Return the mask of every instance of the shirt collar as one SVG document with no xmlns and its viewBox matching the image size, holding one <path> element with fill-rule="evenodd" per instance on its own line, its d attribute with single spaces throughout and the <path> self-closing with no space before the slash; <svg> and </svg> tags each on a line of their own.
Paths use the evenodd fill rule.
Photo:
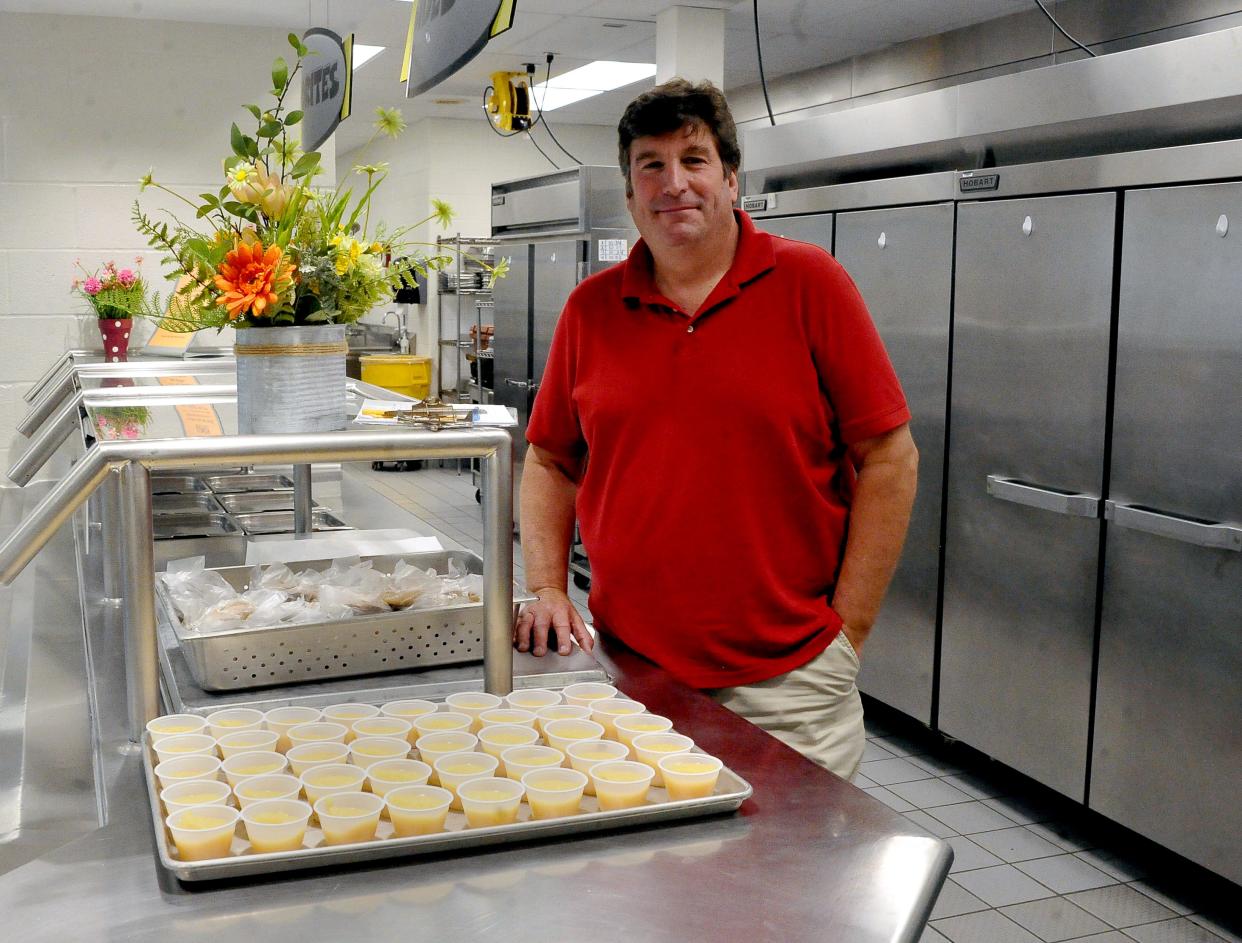
<svg viewBox="0 0 1242 943">
<path fill-rule="evenodd" d="M 732 264 L 701 309 L 704 313 L 739 294 L 741 289 L 775 267 L 775 255 L 770 234 L 757 229 L 748 214 L 741 210 L 733 209 L 739 230 L 738 244 Z M 662 295 L 655 285 L 651 253 L 644 241 L 640 238 L 625 260 L 621 289 L 622 299 L 649 305 L 671 306 L 669 300 Z"/>
</svg>

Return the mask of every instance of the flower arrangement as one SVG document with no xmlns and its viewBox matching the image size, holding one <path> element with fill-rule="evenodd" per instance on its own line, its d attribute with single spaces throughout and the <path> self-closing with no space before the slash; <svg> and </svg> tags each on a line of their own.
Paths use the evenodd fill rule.
<svg viewBox="0 0 1242 943">
<path fill-rule="evenodd" d="M 99 407 L 92 410 L 98 438 L 102 440 L 135 439 L 141 435 L 151 421 L 151 414 L 149 408 L 142 406 L 117 407 Z"/>
<path fill-rule="evenodd" d="M 287 38 L 298 56 L 291 70 L 283 57 L 276 57 L 272 71 L 274 106 L 264 111 L 257 105 L 245 105 L 257 124 L 252 136 L 231 125 L 231 153 L 223 162 L 225 181 L 216 193 L 201 193 L 195 202 L 145 175 L 140 186 L 161 189 L 188 204 L 204 232 L 170 215 L 170 221 L 153 219 L 134 201 L 133 223 L 173 269 L 168 278 L 180 280 L 160 324 L 170 331 L 192 331 L 204 328 L 347 324 L 357 320 L 374 307 L 384 303 L 416 273 L 423 275 L 452 261 L 451 256 L 422 254 L 407 237 L 412 230 L 434 220 L 446 228 L 454 215 L 447 204 L 433 199 L 433 213 L 415 224 L 389 231 L 379 222 L 371 229 L 371 200 L 388 173 L 385 164 L 360 164 L 333 190 L 315 187 L 313 179 L 322 172 L 319 152 L 303 152 L 293 133 L 303 113 L 285 109 L 285 99 L 308 51 L 294 33 Z M 406 125 L 398 109 L 379 108 L 369 145 L 381 134 L 396 138 Z M 364 177 L 359 195 L 345 183 Z M 492 278 L 503 274 L 503 267 L 489 266 Z"/>
<path fill-rule="evenodd" d="M 117 268 L 115 261 L 109 261 L 100 269 L 88 271 L 83 267 L 80 260 L 75 260 L 75 265 L 84 277 L 74 278 L 71 289 L 86 300 L 100 320 L 113 319 L 131 319 L 137 317 L 149 317 L 158 314 L 158 296 L 149 296 L 146 284 L 140 272 L 142 257 L 135 257 L 134 268 Z"/>
</svg>

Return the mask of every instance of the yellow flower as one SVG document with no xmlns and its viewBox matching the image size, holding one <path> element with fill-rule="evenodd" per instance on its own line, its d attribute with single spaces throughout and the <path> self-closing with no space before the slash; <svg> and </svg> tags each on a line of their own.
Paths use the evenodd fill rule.
<svg viewBox="0 0 1242 943">
<path fill-rule="evenodd" d="M 282 184 L 278 175 L 269 173 L 261 164 L 239 164 L 228 176 L 228 186 L 234 197 L 241 202 L 257 205 L 269 219 L 277 219 L 282 215 L 295 190 L 291 184 Z"/>
<path fill-rule="evenodd" d="M 384 249 L 383 245 L 379 242 L 373 242 L 369 248 L 370 252 L 377 255 L 382 253 Z"/>
<path fill-rule="evenodd" d="M 140 178 L 140 192 L 145 190 L 148 187 L 154 185 L 153 170 L 148 170 L 148 172 Z"/>
<path fill-rule="evenodd" d="M 444 227 L 448 227 L 454 218 L 455 214 L 450 205 L 442 200 L 433 199 L 432 203 L 435 219 Z"/>
<path fill-rule="evenodd" d="M 335 267 L 337 276 L 343 276 L 353 269 L 362 253 L 363 249 L 360 243 L 353 239 L 347 239 L 336 256 Z"/>
<path fill-rule="evenodd" d="M 377 119 L 374 126 L 377 132 L 383 133 L 394 140 L 401 132 L 405 130 L 406 124 L 400 109 L 394 108 L 377 107 L 375 111 Z"/>
</svg>

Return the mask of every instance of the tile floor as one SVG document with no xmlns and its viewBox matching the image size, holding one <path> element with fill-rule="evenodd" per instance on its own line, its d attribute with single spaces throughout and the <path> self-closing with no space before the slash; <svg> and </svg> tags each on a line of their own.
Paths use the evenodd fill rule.
<svg viewBox="0 0 1242 943">
<path fill-rule="evenodd" d="M 1242 943 L 1242 908 L 1237 905 L 1239 890 L 1082 810 L 1079 806 L 881 706 L 868 704 L 868 740 L 856 785 L 932 835 L 950 842 L 956 857 L 921 943 L 1195 943 Z M 481 551 L 482 529 L 469 469 L 431 467 L 404 473 L 363 472 L 373 487 L 422 519 L 430 532 L 446 543 Z M 586 595 L 571 586 L 571 596 L 585 613 Z M 522 563 L 520 547 L 515 541 L 515 570 L 520 583 Z"/>
</svg>

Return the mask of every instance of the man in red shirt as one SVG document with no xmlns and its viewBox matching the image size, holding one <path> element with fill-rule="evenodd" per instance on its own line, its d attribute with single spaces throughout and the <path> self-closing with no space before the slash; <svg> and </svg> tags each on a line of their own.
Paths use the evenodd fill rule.
<svg viewBox="0 0 1242 943">
<path fill-rule="evenodd" d="M 819 248 L 761 233 L 744 213 L 734 210 L 740 152 L 724 96 L 713 85 L 673 80 L 635 99 L 620 123 L 620 154 L 629 208 L 642 238 L 625 262 L 585 280 L 571 295 L 560 320 L 526 435 L 530 443 L 521 489 L 522 540 L 528 586 L 538 597 L 515 622 L 516 647 L 542 655 L 553 633 L 559 653 L 568 654 L 572 637 L 588 650 L 593 642 L 566 593 L 567 557 L 576 517 L 592 569 L 591 609 L 598 631 L 614 636 L 840 775 L 853 776 L 863 749 L 862 709 L 855 682 L 861 653 L 900 553 L 914 496 L 917 462 L 905 399 L 862 299 L 841 266 Z"/>
</svg>

